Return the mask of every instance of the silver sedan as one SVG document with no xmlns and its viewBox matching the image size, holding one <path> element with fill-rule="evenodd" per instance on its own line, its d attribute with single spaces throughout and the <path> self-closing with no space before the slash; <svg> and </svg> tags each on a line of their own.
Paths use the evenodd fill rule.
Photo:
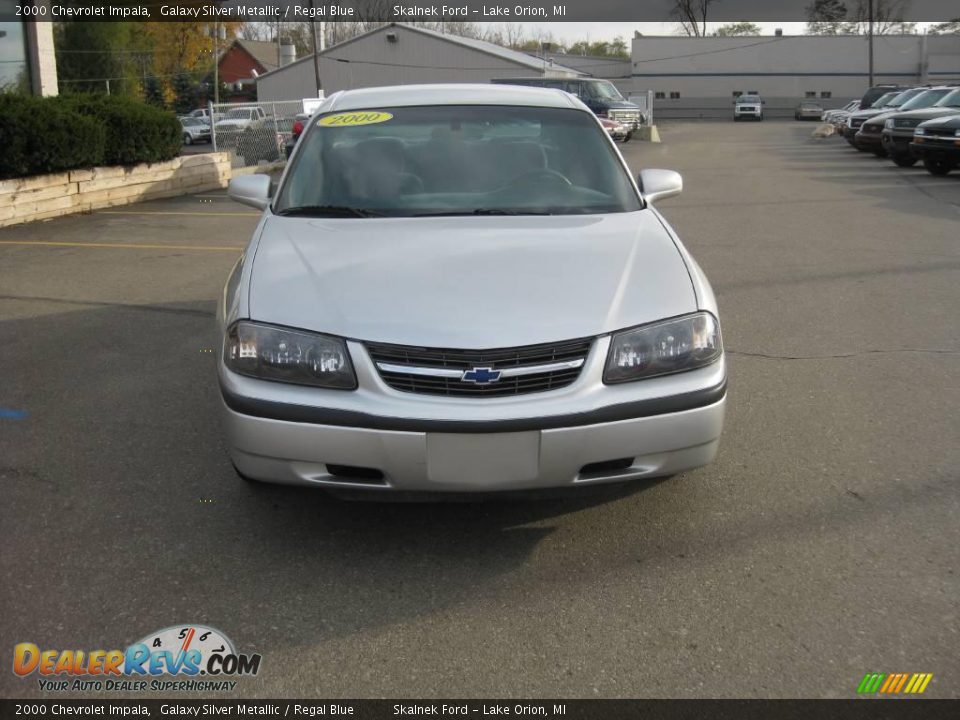
<svg viewBox="0 0 960 720">
<path fill-rule="evenodd" d="M 483 492 L 583 485 L 671 475 L 711 462 L 717 451 L 724 418 L 726 373 L 716 301 L 706 277 L 653 203 L 681 192 L 681 176 L 667 170 L 644 170 L 637 182 L 595 116 L 579 99 L 560 91 L 501 85 L 423 85 L 349 91 L 329 96 L 309 122 L 274 193 L 269 176 L 247 175 L 230 181 L 230 197 L 264 211 L 253 238 L 227 280 L 218 312 L 221 339 L 219 381 L 231 459 L 242 477 L 263 481 L 376 491 Z"/>
</svg>

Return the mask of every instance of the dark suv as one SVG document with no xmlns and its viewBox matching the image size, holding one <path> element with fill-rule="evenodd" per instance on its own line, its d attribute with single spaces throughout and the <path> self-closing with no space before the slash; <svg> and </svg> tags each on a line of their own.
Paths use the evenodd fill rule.
<svg viewBox="0 0 960 720">
<path fill-rule="evenodd" d="M 647 122 L 637 105 L 626 100 L 609 80 L 581 78 L 505 78 L 491 80 L 492 83 L 552 88 L 559 89 L 575 95 L 599 117 L 606 117 L 628 127 L 632 132 Z"/>
<path fill-rule="evenodd" d="M 864 121 L 854 136 L 854 144 L 858 150 L 869 151 L 880 157 L 887 157 L 887 150 L 882 146 L 881 139 L 885 119 L 901 111 L 916 107 L 927 107 L 934 104 L 940 96 L 930 97 L 924 104 L 923 99 L 928 93 L 930 87 L 924 86 L 910 89 L 905 91 L 893 99 L 884 111 Z M 919 106 L 915 103 L 920 100 Z"/>
<path fill-rule="evenodd" d="M 896 90 L 888 91 L 876 99 L 874 103 L 865 109 L 850 113 L 847 117 L 843 132 L 844 137 L 850 145 L 857 147 L 855 137 L 861 126 L 865 121 L 883 112 L 896 110 L 901 103 L 897 101 L 905 89 L 901 88 Z"/>
<path fill-rule="evenodd" d="M 885 120 L 881 141 L 891 154 L 897 164 L 908 165 L 912 164 L 905 158 L 898 163 L 897 158 L 902 158 L 904 153 L 916 151 L 914 140 L 914 131 L 920 124 L 932 119 L 960 114 L 960 87 L 953 87 L 934 104 L 929 107 L 901 112 Z"/>
<path fill-rule="evenodd" d="M 913 141 L 909 146 L 915 155 L 922 159 L 925 168 L 933 175 L 945 175 L 960 165 L 960 114 L 956 114 L 929 120 L 922 123 L 914 130 Z"/>
</svg>

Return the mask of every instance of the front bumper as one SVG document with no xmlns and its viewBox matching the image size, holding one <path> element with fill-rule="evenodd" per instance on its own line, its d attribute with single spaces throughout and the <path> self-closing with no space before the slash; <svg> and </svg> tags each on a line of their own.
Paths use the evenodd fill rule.
<svg viewBox="0 0 960 720">
<path fill-rule="evenodd" d="M 861 130 L 855 134 L 854 139 L 855 143 L 859 148 L 870 149 L 878 148 L 882 146 L 882 133 L 865 133 Z"/>
<path fill-rule="evenodd" d="M 907 155 L 911 153 L 910 146 L 913 136 L 912 129 L 909 133 L 903 132 L 899 132 L 885 128 L 882 133 L 881 140 L 882 145 L 890 154 Z"/>
<path fill-rule="evenodd" d="M 924 137 L 922 141 L 918 143 L 917 139 L 910 143 L 909 147 L 914 156 L 921 159 L 928 158 L 938 160 L 944 160 L 956 163 L 960 163 L 960 138 L 954 139 L 950 137 L 933 139 L 929 137 Z"/>
<path fill-rule="evenodd" d="M 486 400 L 441 398 L 396 391 L 383 384 L 359 343 L 349 343 L 361 389 L 348 392 L 295 387 L 237 376 L 219 363 L 224 422 L 232 461 L 244 476 L 271 482 L 364 490 L 435 492 L 486 492 L 568 487 L 670 475 L 710 463 L 716 454 L 723 425 L 726 394 L 725 359 L 689 373 L 606 387 L 599 380 L 610 338 L 600 338 L 593 349 L 579 379 L 570 387 L 545 393 Z"/>
</svg>

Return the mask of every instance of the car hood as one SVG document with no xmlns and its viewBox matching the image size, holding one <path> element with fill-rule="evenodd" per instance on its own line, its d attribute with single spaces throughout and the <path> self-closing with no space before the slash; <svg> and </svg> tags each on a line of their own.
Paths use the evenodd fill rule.
<svg viewBox="0 0 960 720">
<path fill-rule="evenodd" d="M 606 109 L 621 109 L 638 110 L 639 106 L 634 103 L 627 101 L 610 101 L 606 103 Z"/>
<path fill-rule="evenodd" d="M 960 129 L 960 109 L 955 109 L 954 114 L 946 115 L 922 122 L 920 125 L 925 128 L 936 127 L 942 127 Z"/>
<path fill-rule="evenodd" d="M 899 113 L 895 111 L 885 111 L 871 117 L 863 123 L 864 126 L 869 125 L 883 125 L 886 119 L 898 115 Z"/>
<path fill-rule="evenodd" d="M 422 346 L 474 349 L 517 346 L 592 336 L 695 311 L 697 303 L 688 271 L 674 242 L 653 210 L 588 216 L 348 219 L 266 218 L 250 277 L 250 319 L 359 339 Z"/>
<path fill-rule="evenodd" d="M 925 120 L 950 115 L 960 114 L 960 108 L 940 107 L 930 107 L 899 113 L 897 116 L 898 119 L 908 118 Z"/>
<path fill-rule="evenodd" d="M 854 112 L 850 114 L 850 117 L 854 119 L 864 119 L 871 118 L 879 114 L 889 112 L 893 112 L 893 110 L 887 109 L 866 109 Z"/>
</svg>

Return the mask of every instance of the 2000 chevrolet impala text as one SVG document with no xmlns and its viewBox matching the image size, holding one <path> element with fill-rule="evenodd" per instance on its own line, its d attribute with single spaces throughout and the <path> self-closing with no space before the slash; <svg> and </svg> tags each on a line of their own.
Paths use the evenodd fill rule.
<svg viewBox="0 0 960 720">
<path fill-rule="evenodd" d="M 274 193 L 268 176 L 244 176 L 231 181 L 230 197 L 265 210 L 253 238 L 228 279 L 218 313 L 223 339 L 219 376 L 232 461 L 242 476 L 272 482 L 390 490 L 478 492 L 565 486 L 669 475 L 709 463 L 716 454 L 724 416 L 726 371 L 715 297 L 701 270 L 651 202 L 681 192 L 681 176 L 666 170 L 644 170 L 637 185 L 613 143 L 588 108 L 573 96 L 556 90 L 499 85 L 426 85 L 349 91 L 329 96 L 309 123 Z"/>
</svg>

